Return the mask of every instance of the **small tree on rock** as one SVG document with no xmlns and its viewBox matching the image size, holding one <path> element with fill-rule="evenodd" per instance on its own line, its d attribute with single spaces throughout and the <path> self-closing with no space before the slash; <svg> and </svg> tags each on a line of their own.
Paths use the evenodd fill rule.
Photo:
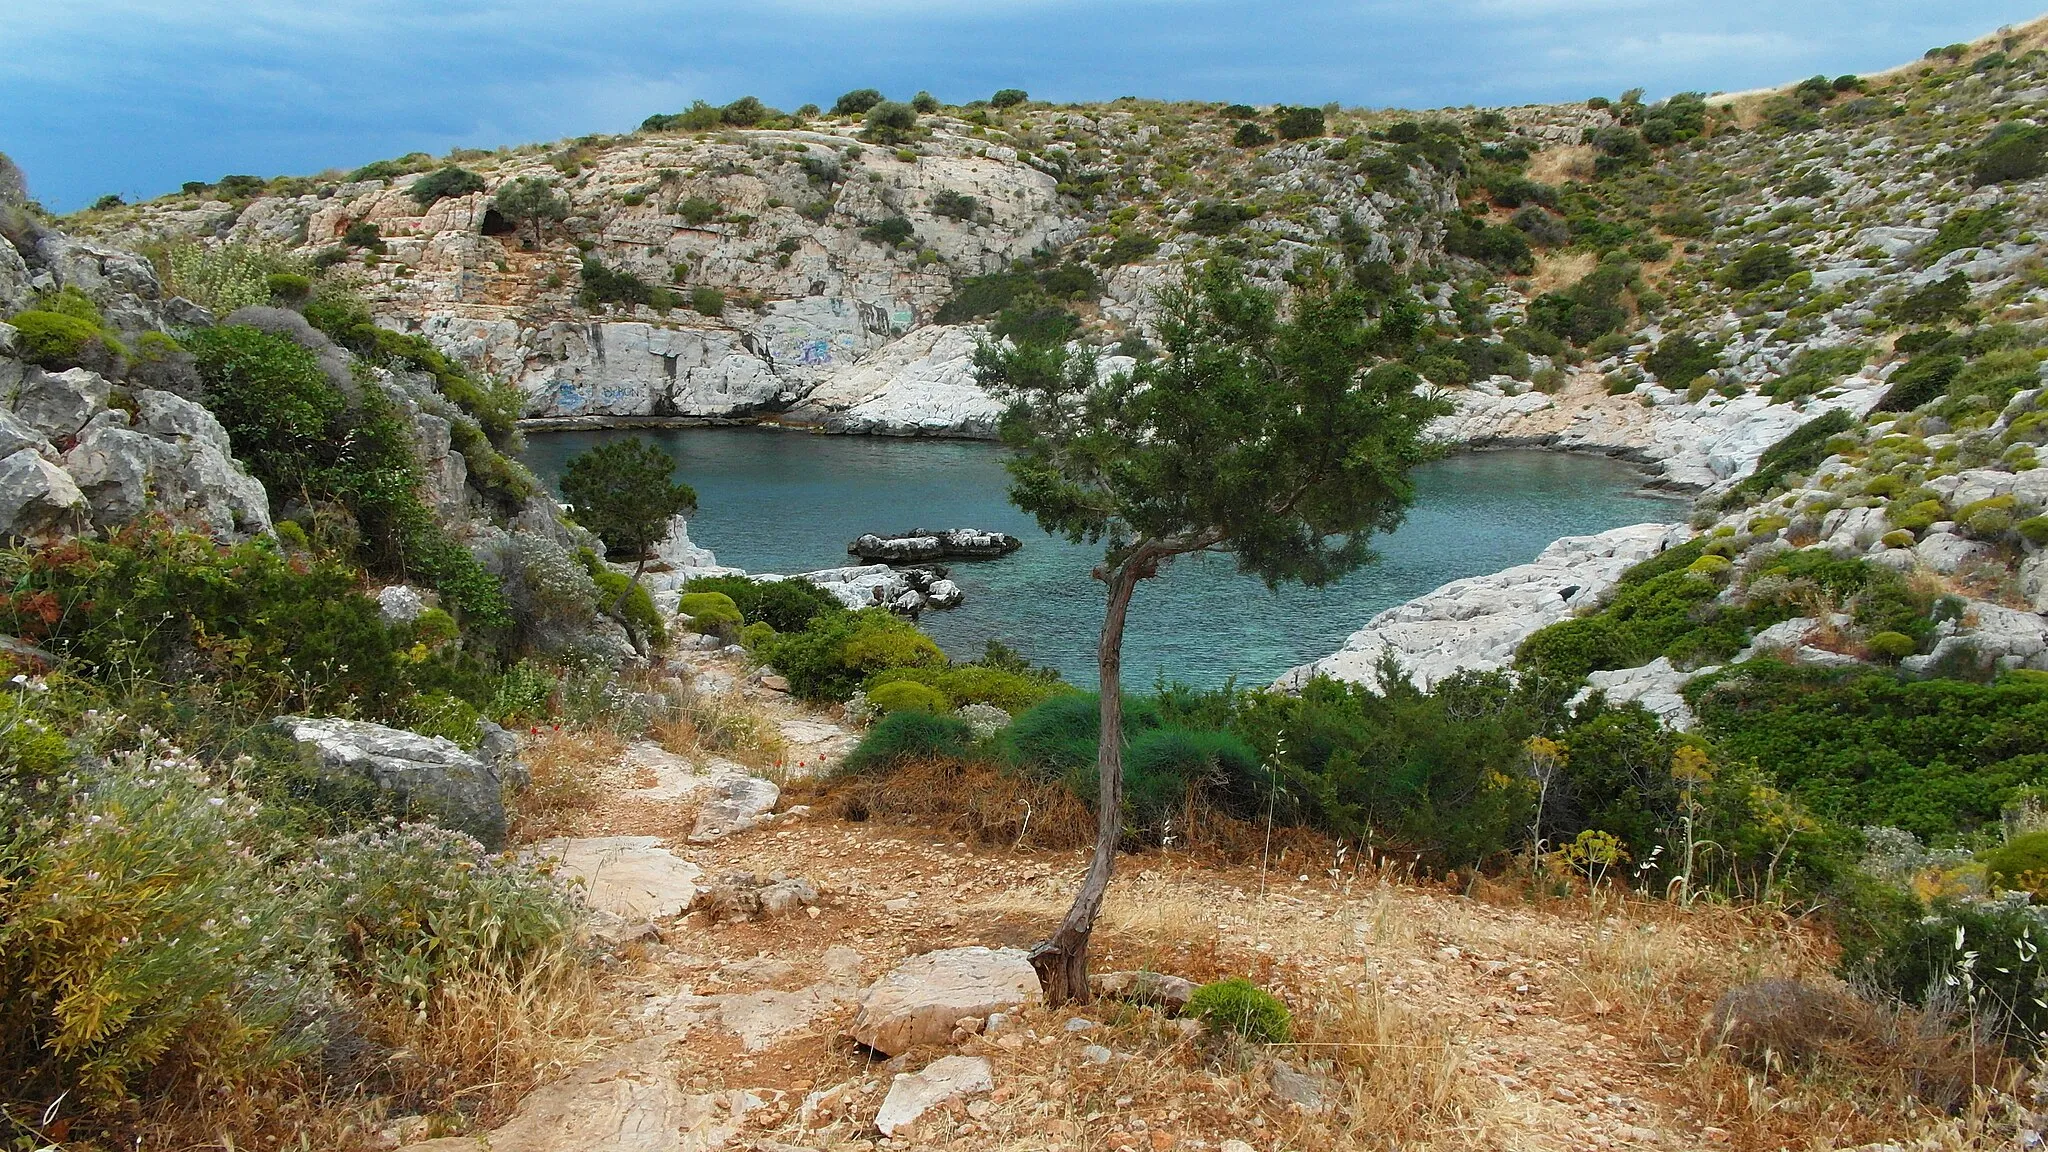
<svg viewBox="0 0 2048 1152">
<path fill-rule="evenodd" d="M 1407 471 L 1429 455 L 1422 428 L 1449 405 L 1416 391 L 1421 379 L 1403 364 L 1375 363 L 1381 340 L 1362 291 L 1321 274 L 1308 277 L 1283 320 L 1274 295 L 1248 283 L 1236 266 L 1214 261 L 1162 295 L 1158 325 L 1160 356 L 1103 380 L 1091 355 L 1043 345 L 979 347 L 975 362 L 978 383 L 1008 402 L 1001 435 L 1014 449 L 1010 497 L 1049 531 L 1106 548 L 1094 575 L 1106 585 L 1107 608 L 1098 643 L 1100 686 L 1097 840 L 1087 877 L 1068 914 L 1031 956 L 1050 1000 L 1088 999 L 1087 946 L 1111 875 L 1123 814 L 1121 642 L 1133 591 L 1179 556 L 1208 552 L 1232 554 L 1240 571 L 1260 576 L 1272 589 L 1285 582 L 1324 586 L 1373 559 L 1368 538 L 1397 526 L 1412 495 Z"/>
<path fill-rule="evenodd" d="M 566 199 L 557 193 L 547 180 L 538 176 L 524 176 L 500 188 L 492 201 L 498 212 L 516 227 L 524 225 L 531 229 L 532 242 L 537 247 L 541 244 L 544 225 L 566 219 L 569 209 Z"/>
<path fill-rule="evenodd" d="M 610 615 L 625 629 L 635 648 L 645 654 L 645 641 L 627 617 L 625 606 L 644 570 L 651 549 L 665 537 L 670 518 L 694 512 L 698 504 L 693 488 L 672 479 L 677 465 L 669 453 L 637 436 L 595 447 L 568 460 L 560 486 L 579 523 L 599 535 L 611 556 L 633 559 L 635 566 L 626 589 L 610 603 Z"/>
</svg>

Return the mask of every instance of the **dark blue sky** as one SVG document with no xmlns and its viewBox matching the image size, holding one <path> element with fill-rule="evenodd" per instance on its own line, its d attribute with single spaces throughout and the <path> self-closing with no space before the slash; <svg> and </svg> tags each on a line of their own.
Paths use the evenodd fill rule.
<svg viewBox="0 0 2048 1152">
<path fill-rule="evenodd" d="M 54 210 L 72 211 L 107 191 L 138 199 L 230 173 L 309 173 L 419 150 L 498 146 L 631 128 L 649 113 L 752 94 L 783 108 L 830 101 L 847 88 L 872 85 L 903 99 L 919 88 L 962 102 L 1010 85 L 1051 100 L 1097 100 L 1121 96 L 1414 107 L 1551 101 L 1644 86 L 1653 96 L 1681 90 L 1739 90 L 1813 75 L 1876 70 L 2040 14 L 2042 0 L 1363 0 L 1343 4 L 1287 0 L 736 0 L 718 4 L 599 0 L 0 0 L 0 148 L 25 168 L 33 192 Z"/>
</svg>

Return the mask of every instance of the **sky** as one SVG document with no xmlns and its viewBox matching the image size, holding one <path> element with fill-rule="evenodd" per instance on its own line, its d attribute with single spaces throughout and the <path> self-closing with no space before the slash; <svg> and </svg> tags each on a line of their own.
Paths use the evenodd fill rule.
<svg viewBox="0 0 2048 1152">
<path fill-rule="evenodd" d="M 138 200 L 227 174 L 309 174 L 417 151 L 486 148 L 630 129 L 650 114 L 752 94 L 779 108 L 830 103 L 843 90 L 872 86 L 902 100 L 921 89 L 959 103 L 1011 86 L 1057 102 L 1140 97 L 1415 108 L 1573 100 L 1643 86 L 1653 98 L 1677 91 L 1737 91 L 1822 74 L 1874 71 L 2041 14 L 2044 0 L 1242 0 L 726 0 L 721 4 L 611 0 L 0 0 L 0 147 L 26 171 L 32 193 L 53 211 L 70 212 L 109 192 Z"/>
</svg>

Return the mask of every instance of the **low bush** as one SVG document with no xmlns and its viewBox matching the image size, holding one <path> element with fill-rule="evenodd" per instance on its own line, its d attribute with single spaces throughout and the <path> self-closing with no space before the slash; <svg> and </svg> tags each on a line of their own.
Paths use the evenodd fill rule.
<svg viewBox="0 0 2048 1152">
<path fill-rule="evenodd" d="M 1685 691 L 1705 732 L 1726 755 L 1767 764 L 1785 786 L 1819 814 L 1849 825 L 1889 825 L 1929 837 L 1968 831 L 1994 820 L 2016 790 L 2048 780 L 2048 685 L 2012 675 L 1987 685 L 1947 679 L 1912 680 L 1886 672 L 1791 666 L 1761 659 L 1692 680 Z"/>
<path fill-rule="evenodd" d="M 662 312 L 676 306 L 676 300 L 673 292 L 649 284 L 631 272 L 609 268 L 595 257 L 586 256 L 582 262 L 581 273 L 582 286 L 577 299 L 585 308 L 595 308 L 607 303 L 648 306 Z"/>
<path fill-rule="evenodd" d="M 1688 334 L 1681 333 L 1666 338 L 1646 357 L 1645 366 L 1667 388 L 1681 387 L 1719 367 L 1722 350 L 1719 345 L 1702 341 Z"/>
<path fill-rule="evenodd" d="M 867 693 L 868 702 L 875 710 L 885 714 L 903 711 L 919 711 L 934 714 L 948 713 L 951 708 L 946 696 L 937 690 L 916 682 L 899 680 L 879 685 Z"/>
<path fill-rule="evenodd" d="M 2048 831 L 2035 831 L 2016 836 L 1981 856 L 1989 881 L 1999 888 L 2025 892 L 2036 898 L 2048 897 Z"/>
<path fill-rule="evenodd" d="M 2010 122 L 1999 125 L 1968 154 L 1972 182 L 1980 185 L 2032 179 L 2048 172 L 2048 130 L 2034 124 Z"/>
<path fill-rule="evenodd" d="M 886 669 L 904 667 L 944 667 L 947 659 L 934 642 L 909 622 L 880 608 L 816 616 L 800 631 L 782 633 L 767 640 L 759 653 L 791 682 L 791 691 L 803 700 L 838 701 L 851 696 L 868 676 Z"/>
<path fill-rule="evenodd" d="M 1845 410 L 1834 409 L 1805 423 L 1763 452 L 1750 476 L 1738 483 L 1723 500 L 1729 504 L 1763 495 L 1794 477 L 1810 471 L 1830 454 L 1828 441 L 1853 427 L 1856 421 Z"/>
<path fill-rule="evenodd" d="M 1765 243 L 1748 247 L 1724 268 L 1720 276 L 1722 283 L 1741 290 L 1749 290 L 1785 280 L 1801 268 L 1791 250 L 1783 245 Z"/>
<path fill-rule="evenodd" d="M 83 367 L 102 372 L 111 371 L 120 364 L 122 356 L 118 340 L 94 321 L 48 310 L 33 309 L 13 315 L 8 321 L 18 332 L 23 360 L 53 370 Z"/>
<path fill-rule="evenodd" d="M 1291 1014 L 1281 1000 L 1241 977 L 1232 977 L 1201 986 L 1194 991 L 1184 1011 L 1185 1015 L 1203 1021 L 1216 1031 L 1230 1033 L 1253 1043 L 1280 1044 L 1291 1042 L 1293 1035 Z"/>
<path fill-rule="evenodd" d="M 8 1085 L 6 1104 L 49 1103 L 49 1114 L 86 1118 L 86 1130 L 146 1089 L 173 1096 L 261 1078 L 311 1050 L 316 1038 L 310 1031 L 325 987 L 326 939 L 264 871 L 261 856 L 246 847 L 261 840 L 253 805 L 220 789 L 190 757 L 162 745 L 123 752 L 70 776 L 57 764 L 23 757 L 21 736 L 11 731 L 0 761 L 0 874 L 8 879 L 0 900 L 0 1076 Z M 18 713 L 7 718 L 9 729 L 38 722 Z M 58 790 L 59 800 L 34 788 L 37 777 Z"/>
<path fill-rule="evenodd" d="M 487 184 L 475 173 L 452 164 L 416 179 L 408 189 L 409 196 L 423 208 L 428 207 L 442 199 L 467 195 L 485 190 Z"/>
<path fill-rule="evenodd" d="M 973 742 L 972 730 L 964 721 L 915 709 L 893 711 L 874 725 L 843 761 L 839 771 L 846 774 L 874 773 L 922 760 L 958 759 L 967 756 Z"/>
<path fill-rule="evenodd" d="M 515 983 L 524 972 L 569 945 L 575 912 L 567 890 L 528 864 L 487 854 L 480 843 L 463 834 L 428 825 L 409 824 L 380 827 L 314 843 L 291 877 L 298 896 L 338 948 L 338 975 L 422 1009 L 439 990 L 466 977 L 486 976 Z"/>
<path fill-rule="evenodd" d="M 1053 676 L 1016 671 L 979 664 L 961 664 L 943 668 L 924 667 L 891 669 L 871 676 L 865 685 L 870 693 L 883 685 L 899 682 L 918 683 L 940 692 L 952 708 L 975 703 L 991 705 L 1014 715 L 1024 712 L 1057 695 L 1072 694 L 1075 690 Z"/>
<path fill-rule="evenodd" d="M 777 632 L 801 632 L 818 616 L 845 611 L 838 600 L 811 582 L 796 578 L 774 581 L 756 581 L 743 576 L 695 577 L 684 586 L 685 593 L 717 593 L 725 595 L 747 623 L 766 622 Z"/>
</svg>

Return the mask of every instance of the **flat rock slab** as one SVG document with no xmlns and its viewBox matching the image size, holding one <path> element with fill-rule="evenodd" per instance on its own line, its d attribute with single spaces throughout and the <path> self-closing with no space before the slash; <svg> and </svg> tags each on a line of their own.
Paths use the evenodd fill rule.
<svg viewBox="0 0 2048 1152">
<path fill-rule="evenodd" d="M 754 828 L 762 816 L 772 811 L 779 798 L 779 785 L 762 778 L 729 771 L 711 777 L 706 789 L 707 799 L 698 816 L 689 839 L 692 844 L 712 843 L 731 834 Z"/>
<path fill-rule="evenodd" d="M 583 881 L 586 899 L 591 906 L 629 920 L 656 920 L 682 915 L 696 899 L 702 868 L 673 854 L 654 836 L 618 836 L 614 837 L 564 838 L 545 841 L 532 846 L 532 856 L 557 860 L 560 872 Z"/>
<path fill-rule="evenodd" d="M 784 1039 L 817 1030 L 822 1020 L 851 1003 L 855 991 L 850 986 L 825 984 L 791 991 L 768 990 L 703 996 L 684 994 L 666 998 L 648 1006 L 647 1015 L 660 1026 L 687 1033 L 699 1026 L 709 1025 L 739 1038 L 746 1052 L 755 1053 L 769 1049 Z"/>
<path fill-rule="evenodd" d="M 402 798 L 409 809 L 476 837 L 488 847 L 497 847 L 507 829 L 499 778 L 491 765 L 448 740 L 367 722 L 342 719 L 283 716 L 273 723 L 295 743 L 303 760 L 318 771 L 334 777 L 364 779 Z"/>
<path fill-rule="evenodd" d="M 948 1043 L 957 1022 L 964 1017 L 986 1018 L 991 1013 L 1043 1002 L 1040 979 L 1022 950 L 974 947 L 932 951 L 903 961 L 868 990 L 860 1012 L 846 1034 L 858 1042 L 891 1057 L 918 1044 Z"/>
<path fill-rule="evenodd" d="M 653 800 L 673 800 L 701 791 L 710 783 L 710 777 L 689 760 L 648 741 L 635 741 L 627 746 L 621 762 L 629 768 L 645 772 L 655 778 L 655 784 L 631 790 L 626 794 L 636 799 Z"/>
<path fill-rule="evenodd" d="M 499 1152 L 584 1152 L 600 1148 L 610 1152 L 675 1152 L 694 1113 L 702 1111 L 659 1063 L 663 1041 L 643 1042 L 529 1095 L 509 1122 L 486 1136 L 470 1135 L 443 1138 L 409 1145 L 401 1152 L 476 1152 L 480 1147 Z"/>
<path fill-rule="evenodd" d="M 876 1127 L 886 1138 L 913 1124 L 928 1111 L 948 1101 L 970 1095 L 992 1091 L 994 1086 L 990 1065 L 985 1058 L 954 1055 L 940 1058 L 916 1074 L 899 1074 L 894 1080 L 875 1119 Z"/>
</svg>

